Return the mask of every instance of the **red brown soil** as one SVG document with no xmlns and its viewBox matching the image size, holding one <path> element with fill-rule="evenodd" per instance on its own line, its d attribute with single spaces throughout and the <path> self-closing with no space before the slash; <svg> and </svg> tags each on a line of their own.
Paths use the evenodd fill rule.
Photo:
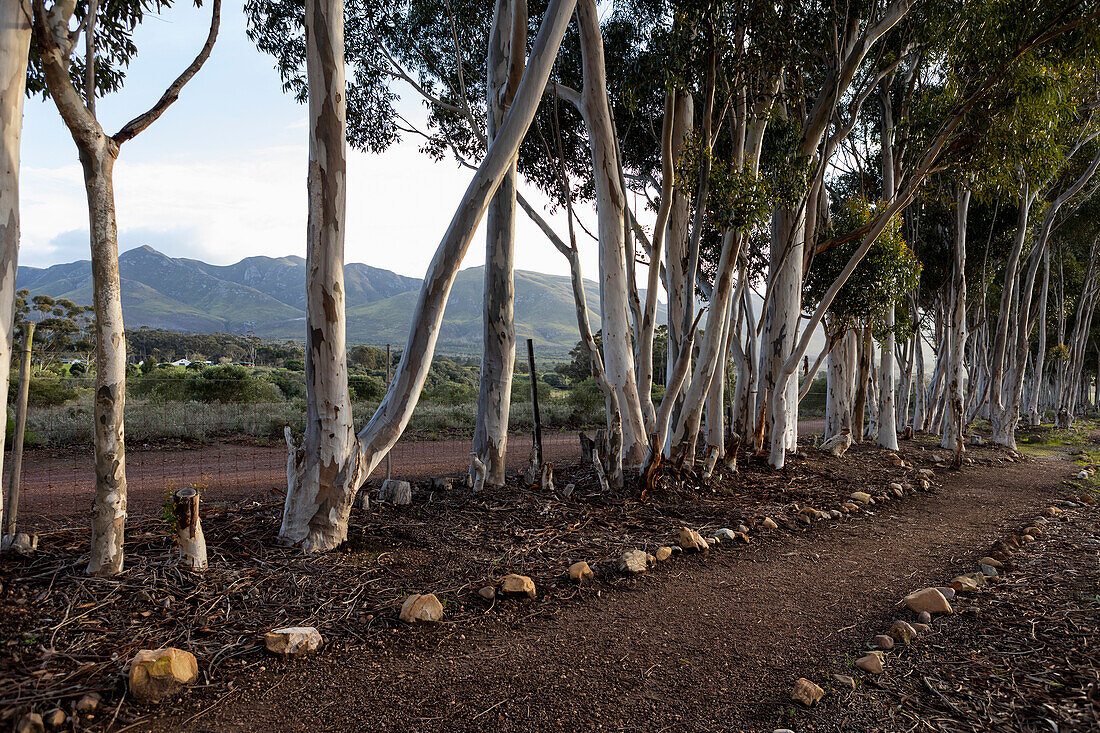
<svg viewBox="0 0 1100 733">
<path fill-rule="evenodd" d="M 216 695 L 192 695 L 167 718 L 142 722 L 151 729 L 228 730 L 589 730 L 770 730 L 782 724 L 790 683 L 799 676 L 819 677 L 839 648 L 856 648 L 907 592 L 973 568 L 974 559 L 1009 528 L 1047 504 L 1072 468 L 1065 462 L 1041 461 L 946 473 L 942 490 L 884 505 L 875 515 L 839 522 L 825 522 L 805 534 L 776 534 L 747 547 L 721 548 L 702 558 L 680 558 L 633 582 L 570 599 L 549 599 L 526 603 L 505 602 L 515 613 L 486 612 L 478 621 L 402 631 L 385 640 L 289 665 L 271 662 L 238 677 L 233 689 Z"/>
<path fill-rule="evenodd" d="M 280 443 L 252 440 L 169 446 L 159 445 L 132 446 L 127 449 L 128 510 L 131 515 L 157 516 L 168 491 L 187 486 L 201 486 L 207 504 L 248 500 L 266 501 L 284 494 L 286 483 L 286 447 Z M 94 474 L 90 450 L 36 448 L 25 451 L 21 484 L 20 515 L 24 523 L 20 528 L 32 531 L 55 524 L 55 520 L 81 514 L 89 509 L 94 489 Z M 437 476 L 462 474 L 469 466 L 469 439 L 450 439 L 434 441 L 401 441 L 391 452 L 393 478 L 424 481 Z M 576 458 L 580 451 L 576 433 L 548 433 L 543 436 L 544 460 L 558 462 Z M 509 440 L 514 452 L 513 468 L 525 457 L 531 446 L 530 435 L 512 435 Z M 823 421 L 800 421 L 801 434 L 823 429 Z M 384 469 L 384 463 L 369 483 L 376 485 Z"/>
</svg>

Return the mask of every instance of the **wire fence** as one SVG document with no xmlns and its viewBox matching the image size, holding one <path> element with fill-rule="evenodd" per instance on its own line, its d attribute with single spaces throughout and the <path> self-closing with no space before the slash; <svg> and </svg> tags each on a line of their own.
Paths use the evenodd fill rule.
<svg viewBox="0 0 1100 733">
<path fill-rule="evenodd" d="M 259 403 L 127 403 L 125 416 L 128 511 L 133 515 L 158 515 L 169 493 L 189 485 L 202 490 L 205 503 L 246 500 L 266 501 L 282 497 L 286 489 L 287 451 L 282 431 L 288 424 L 297 437 L 305 427 L 305 406 L 302 400 Z M 59 406 L 29 406 L 19 509 L 21 530 L 33 531 L 66 518 L 84 514 L 90 508 L 95 486 L 91 404 L 84 402 Z M 420 406 L 416 430 L 402 438 L 391 452 L 392 477 L 426 485 L 437 476 L 461 476 L 468 468 L 474 412 L 473 405 L 429 405 Z M 576 434 L 560 428 L 543 436 L 546 460 L 568 460 L 580 454 Z M 529 429 L 509 435 L 509 469 L 524 469 L 533 443 Z M 371 402 L 354 405 L 355 424 L 363 425 L 377 406 Z M 516 424 L 527 425 L 531 405 L 515 404 Z M 368 490 L 378 486 L 387 475 L 384 462 L 367 481 Z M 9 440 L 4 472 L 12 466 Z M 10 476 L 4 475 L 4 484 L 10 486 Z"/>
</svg>

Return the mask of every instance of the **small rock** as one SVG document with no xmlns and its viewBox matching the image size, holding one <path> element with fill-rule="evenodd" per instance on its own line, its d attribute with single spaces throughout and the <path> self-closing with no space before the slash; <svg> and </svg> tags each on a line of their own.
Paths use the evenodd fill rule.
<svg viewBox="0 0 1100 733">
<path fill-rule="evenodd" d="M 63 727 L 69 718 L 64 711 L 59 708 L 55 708 L 44 715 L 43 720 L 46 727 L 50 729 L 59 729 Z"/>
<path fill-rule="evenodd" d="M 997 569 L 991 566 L 984 564 L 980 564 L 980 569 L 982 574 L 987 577 L 996 577 L 999 573 Z"/>
<path fill-rule="evenodd" d="M 704 551 L 709 549 L 709 545 L 696 530 L 687 527 L 683 527 L 679 530 L 678 537 L 678 543 L 684 550 L 693 551 Z"/>
<path fill-rule="evenodd" d="M 620 558 L 619 563 L 619 567 L 622 572 L 633 574 L 637 574 L 645 572 L 648 568 L 648 559 L 649 555 L 640 549 L 635 549 L 624 552 Z"/>
<path fill-rule="evenodd" d="M 854 691 L 856 686 L 855 679 L 847 675 L 837 674 L 833 674 L 832 677 L 839 685 L 847 689 Z"/>
<path fill-rule="evenodd" d="M 922 624 L 930 624 L 932 620 L 931 614 L 927 611 L 921 611 L 918 615 L 918 622 Z"/>
<path fill-rule="evenodd" d="M 668 560 L 673 553 L 672 548 L 667 546 L 658 547 L 654 554 L 655 558 L 658 562 L 663 562 Z"/>
<path fill-rule="evenodd" d="M 434 594 L 412 594 L 403 602 L 399 616 L 400 620 L 409 623 L 433 623 L 441 620 L 444 613 L 444 608 Z"/>
<path fill-rule="evenodd" d="M 563 497 L 568 499 L 572 496 L 575 490 L 575 484 L 569 483 L 563 488 L 562 493 Z"/>
<path fill-rule="evenodd" d="M 986 584 L 985 576 L 980 573 L 975 573 L 958 576 L 952 580 L 950 584 L 957 592 L 973 592 L 978 590 L 978 588 Z"/>
<path fill-rule="evenodd" d="M 904 491 L 903 486 L 899 483 L 893 482 L 888 485 L 889 490 L 899 497 L 903 495 Z"/>
<path fill-rule="evenodd" d="M 738 524 L 738 525 L 735 529 L 735 531 L 740 533 L 747 534 L 751 531 L 746 525 L 742 524 Z"/>
<path fill-rule="evenodd" d="M 872 645 L 880 649 L 889 650 L 894 647 L 894 639 L 890 636 L 881 634 L 873 637 L 871 641 Z"/>
<path fill-rule="evenodd" d="M 1029 534 L 1025 534 L 1020 538 L 1025 542 L 1029 543 L 1035 541 L 1035 537 Z"/>
<path fill-rule="evenodd" d="M 265 634 L 265 645 L 267 650 L 279 655 L 289 657 L 295 657 L 315 652 L 323 643 L 322 637 L 315 627 L 286 627 Z"/>
<path fill-rule="evenodd" d="M 1001 569 L 1004 567 L 1002 562 L 992 557 L 987 556 L 979 559 L 979 564 L 986 565 L 997 569 Z"/>
<path fill-rule="evenodd" d="M 790 694 L 790 699 L 807 707 L 811 707 L 817 703 L 824 695 L 824 690 L 810 680 L 803 678 L 799 678 L 795 683 Z"/>
<path fill-rule="evenodd" d="M 850 513 L 853 512 L 858 511 L 860 507 L 856 504 L 852 502 L 846 502 L 841 505 L 842 509 Z"/>
<path fill-rule="evenodd" d="M 24 715 L 20 718 L 15 728 L 16 733 L 44 733 L 44 726 L 42 718 L 39 714 L 31 712 Z"/>
<path fill-rule="evenodd" d="M 434 477 L 431 486 L 433 491 L 451 491 L 453 488 L 454 479 L 450 477 Z"/>
<path fill-rule="evenodd" d="M 486 600 L 491 601 L 495 600 L 496 594 L 495 588 L 492 586 L 485 586 L 478 590 L 479 596 Z"/>
<path fill-rule="evenodd" d="M 532 579 L 527 576 L 515 574 L 509 574 L 504 577 L 501 584 L 501 590 L 505 593 L 511 595 L 524 595 L 530 598 L 536 598 L 536 588 Z"/>
<path fill-rule="evenodd" d="M 798 522 L 807 525 L 811 524 L 813 522 L 809 516 L 803 514 L 798 516 Z"/>
<path fill-rule="evenodd" d="M 908 608 L 917 614 L 924 610 L 934 614 L 949 614 L 953 613 L 950 603 L 936 588 L 926 588 L 914 592 L 906 596 L 903 601 Z"/>
<path fill-rule="evenodd" d="M 594 578 L 594 574 L 588 563 L 584 561 L 579 561 L 572 564 L 568 570 L 568 574 L 571 581 L 575 583 L 580 584 L 590 581 Z"/>
<path fill-rule="evenodd" d="M 904 645 L 910 645 L 917 637 L 917 632 L 911 625 L 904 621 L 899 620 L 894 622 L 889 631 L 889 636 L 898 642 Z"/>
<path fill-rule="evenodd" d="M 881 674 L 883 671 L 883 660 L 880 654 L 876 653 L 869 653 L 856 660 L 855 664 L 858 668 L 866 672 L 873 674 Z"/>
<path fill-rule="evenodd" d="M 736 533 L 734 530 L 727 528 L 721 528 L 715 532 L 715 538 L 725 541 L 734 541 Z"/>
<path fill-rule="evenodd" d="M 974 434 L 970 436 L 970 444 L 976 446 L 980 446 L 984 445 L 984 440 L 981 435 Z"/>
<path fill-rule="evenodd" d="M 924 479 L 931 480 L 934 478 L 934 473 L 931 469 L 921 468 L 923 469 L 918 469 L 917 473 L 919 477 Z"/>
<path fill-rule="evenodd" d="M 837 520 L 842 518 L 843 516 L 842 512 L 838 510 L 830 510 L 828 513 L 832 519 Z"/>
<path fill-rule="evenodd" d="M 950 587 L 936 587 L 937 590 L 939 590 L 946 600 L 950 601 L 954 598 L 955 594 L 955 590 Z"/>
<path fill-rule="evenodd" d="M 851 494 L 849 498 L 860 504 L 869 504 L 873 503 L 873 499 L 867 492 L 857 491 Z"/>
<path fill-rule="evenodd" d="M 735 539 L 745 544 L 750 544 L 750 537 L 746 534 L 742 532 L 736 532 L 735 535 Z"/>
<path fill-rule="evenodd" d="M 1055 506 L 1051 506 L 1043 510 L 1043 514 L 1049 517 L 1059 517 L 1064 514 L 1063 510 Z"/>
<path fill-rule="evenodd" d="M 84 695 L 75 703 L 75 712 L 82 714 L 89 714 L 95 711 L 98 707 L 102 699 L 101 694 L 92 692 Z"/>
<path fill-rule="evenodd" d="M 712 537 L 705 540 L 709 547 L 713 547 L 720 544 L 720 540 L 716 537 Z"/>
<path fill-rule="evenodd" d="M 763 521 L 761 522 L 761 526 L 767 529 L 772 530 L 776 529 L 779 527 L 773 519 L 769 517 L 765 517 Z"/>
<path fill-rule="evenodd" d="M 926 633 L 930 631 L 932 627 L 928 624 L 918 622 L 913 624 L 913 628 L 914 627 L 918 633 Z"/>
<path fill-rule="evenodd" d="M 165 697 L 175 695 L 185 686 L 194 682 L 198 676 L 198 669 L 196 657 L 189 652 L 171 647 L 156 650 L 144 649 L 137 652 L 131 663 L 129 673 L 129 691 L 133 698 L 144 701 L 158 701 Z"/>
<path fill-rule="evenodd" d="M 1030 526 L 1024 529 L 1025 535 L 1030 535 L 1033 537 L 1040 537 L 1046 532 L 1041 527 L 1035 526 Z"/>
<path fill-rule="evenodd" d="M 931 488 L 931 484 L 930 480 L 924 478 L 920 478 L 918 484 L 920 491 L 929 491 Z"/>
<path fill-rule="evenodd" d="M 1085 480 L 1089 478 L 1088 471 L 1082 470 L 1075 475 L 1078 480 Z"/>
</svg>

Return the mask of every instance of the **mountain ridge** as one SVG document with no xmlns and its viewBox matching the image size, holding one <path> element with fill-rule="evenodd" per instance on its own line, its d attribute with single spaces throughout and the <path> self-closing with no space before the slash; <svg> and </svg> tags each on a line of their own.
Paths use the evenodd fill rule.
<svg viewBox="0 0 1100 733">
<path fill-rule="evenodd" d="M 119 257 L 124 319 L 127 329 L 146 327 L 193 333 L 249 333 L 271 339 L 303 339 L 305 323 L 305 260 L 295 254 L 281 257 L 253 256 L 228 265 L 215 265 L 191 258 L 172 258 L 147 245 L 123 252 Z M 422 281 L 361 263 L 345 264 L 345 283 L 349 344 L 404 343 Z M 579 338 L 569 277 L 517 270 L 515 310 L 516 340 L 532 338 L 538 346 L 559 352 L 570 349 Z M 440 329 L 439 349 L 451 353 L 476 353 L 482 341 L 481 302 L 484 267 L 478 266 L 458 272 Z M 16 288 L 90 305 L 92 289 L 90 260 L 80 260 L 42 268 L 19 266 Z M 599 287 L 594 281 L 584 281 L 592 323 L 599 323 Z"/>
</svg>

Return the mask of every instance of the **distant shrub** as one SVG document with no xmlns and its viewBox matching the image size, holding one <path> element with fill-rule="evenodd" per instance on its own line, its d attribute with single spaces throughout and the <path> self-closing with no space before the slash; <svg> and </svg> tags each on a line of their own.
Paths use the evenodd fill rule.
<svg viewBox="0 0 1100 733">
<path fill-rule="evenodd" d="M 452 382 L 441 382 L 435 386 L 424 390 L 421 397 L 424 402 L 453 406 L 476 400 L 477 394 L 477 388 L 471 385 Z"/>
<path fill-rule="evenodd" d="M 299 359 L 288 359 L 283 362 L 283 367 L 289 371 L 300 372 L 305 372 L 305 364 L 303 360 Z"/>
<path fill-rule="evenodd" d="M 75 399 L 79 396 L 78 390 L 62 383 L 60 379 L 51 373 L 47 373 L 43 376 L 31 376 L 28 395 L 28 405 L 43 407 L 50 406 L 58 406 Z M 14 379 L 8 391 L 8 402 L 14 404 L 18 398 L 19 391 L 17 383 Z"/>
<path fill-rule="evenodd" d="M 603 409 L 604 405 L 603 395 L 593 378 L 590 377 L 573 386 L 567 399 L 568 404 L 572 407 L 578 419 L 583 417 L 592 415 Z"/>
<path fill-rule="evenodd" d="M 193 399 L 204 402 L 242 403 L 257 402 L 275 402 L 280 400 L 280 390 L 273 384 L 265 380 L 253 376 L 247 368 L 239 365 L 227 364 L 207 367 L 197 377 L 190 380 L 189 390 Z"/>
<path fill-rule="evenodd" d="M 306 387 L 303 374 L 283 369 L 278 370 L 274 370 L 267 375 L 267 379 L 278 387 L 279 390 L 285 399 L 305 398 L 306 394 Z"/>
<path fill-rule="evenodd" d="M 348 379 L 350 395 L 353 402 L 375 402 L 380 401 L 384 393 L 384 386 L 381 379 L 365 375 L 350 375 Z"/>
</svg>

